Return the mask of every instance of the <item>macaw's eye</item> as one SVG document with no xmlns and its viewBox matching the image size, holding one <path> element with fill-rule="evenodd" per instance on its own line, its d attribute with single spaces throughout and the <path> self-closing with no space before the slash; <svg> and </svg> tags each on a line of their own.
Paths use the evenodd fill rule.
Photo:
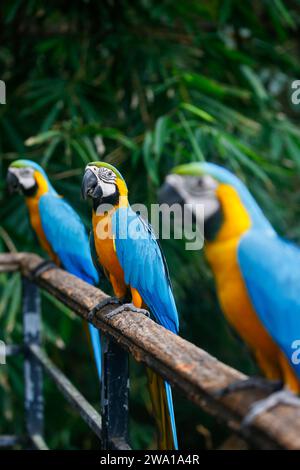
<svg viewBox="0 0 300 470">
<path fill-rule="evenodd" d="M 113 175 L 113 172 L 112 171 L 108 171 L 107 175 L 110 177 L 114 176 Z"/>
<path fill-rule="evenodd" d="M 31 175 L 31 173 L 29 169 L 26 169 L 22 170 L 21 174 L 22 176 L 27 177 Z"/>
</svg>

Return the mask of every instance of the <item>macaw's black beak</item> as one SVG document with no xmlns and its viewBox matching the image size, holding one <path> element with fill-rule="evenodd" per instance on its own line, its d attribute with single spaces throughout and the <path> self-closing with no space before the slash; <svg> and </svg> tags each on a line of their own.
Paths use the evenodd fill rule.
<svg viewBox="0 0 300 470">
<path fill-rule="evenodd" d="M 98 182 L 97 178 L 91 170 L 87 169 L 85 172 L 82 183 L 81 189 L 81 193 L 83 198 L 86 199 L 89 197 L 95 200 L 101 201 L 103 194 L 102 188 Z"/>
<path fill-rule="evenodd" d="M 9 169 L 8 170 L 6 179 L 6 183 L 9 194 L 11 194 L 15 192 L 17 192 L 21 189 L 19 181 L 16 175 Z"/>
<path fill-rule="evenodd" d="M 204 227 L 204 234 L 206 238 L 210 239 L 219 228 L 222 220 L 222 214 L 221 207 L 216 195 L 216 182 L 210 177 L 207 176 L 199 177 L 185 175 L 169 174 L 159 191 L 158 196 L 160 204 L 165 203 L 171 206 L 175 204 L 186 205 L 192 212 L 192 220 L 200 227 Z M 198 213 L 197 209 L 197 205 L 201 205 L 205 210 Z"/>
</svg>

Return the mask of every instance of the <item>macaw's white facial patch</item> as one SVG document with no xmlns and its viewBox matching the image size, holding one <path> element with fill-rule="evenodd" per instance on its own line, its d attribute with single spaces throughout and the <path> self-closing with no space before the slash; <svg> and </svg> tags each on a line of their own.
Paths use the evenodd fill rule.
<svg viewBox="0 0 300 470">
<path fill-rule="evenodd" d="M 116 188 L 114 183 L 108 183 L 101 180 L 100 179 L 100 183 L 99 183 L 103 192 L 103 197 L 107 197 L 112 195 L 116 192 Z"/>
<path fill-rule="evenodd" d="M 34 169 L 29 167 L 23 168 L 18 168 L 10 167 L 10 172 L 14 174 L 17 178 L 21 187 L 25 190 L 31 189 L 31 188 L 35 186 L 36 183 L 34 175 Z"/>
</svg>

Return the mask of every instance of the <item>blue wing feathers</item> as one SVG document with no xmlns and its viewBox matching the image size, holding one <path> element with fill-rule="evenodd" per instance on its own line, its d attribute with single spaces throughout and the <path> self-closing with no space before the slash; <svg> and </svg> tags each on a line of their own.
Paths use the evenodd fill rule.
<svg viewBox="0 0 300 470">
<path fill-rule="evenodd" d="M 97 271 L 92 260 L 88 237 L 84 226 L 80 218 L 70 205 L 61 198 L 55 194 L 47 193 L 40 198 L 39 203 L 39 211 L 42 225 L 46 238 L 65 269 L 72 274 L 93 285 L 98 283 L 99 279 Z M 89 323 L 89 328 L 92 345 L 99 378 L 101 378 L 101 349 L 99 331 Z"/>
<path fill-rule="evenodd" d="M 275 234 L 270 236 L 258 230 L 252 229 L 242 237 L 238 249 L 238 258 L 240 269 L 253 305 L 256 312 L 267 330 L 284 353 L 297 374 L 300 378 L 300 364 L 293 364 L 291 358 L 294 351 L 292 345 L 295 340 L 300 339 L 300 298 L 299 294 L 300 284 L 300 249 L 291 243 L 284 240 Z"/>
<path fill-rule="evenodd" d="M 40 215 L 43 229 L 46 237 L 55 253 L 56 253 L 65 269 L 69 272 L 92 284 L 98 283 L 98 274 L 93 264 L 90 251 L 88 237 L 84 225 L 76 212 L 61 198 L 55 195 L 50 194 L 46 194 L 40 198 L 39 205 Z"/>
<path fill-rule="evenodd" d="M 113 228 L 116 250 L 119 261 L 124 271 L 125 278 L 125 282 L 138 290 L 140 294 L 158 322 L 165 327 L 175 333 L 178 333 L 178 315 L 173 295 L 171 289 L 170 282 L 164 259 L 162 253 L 155 237 L 150 227 L 129 207 L 117 209 L 113 217 Z"/>
</svg>

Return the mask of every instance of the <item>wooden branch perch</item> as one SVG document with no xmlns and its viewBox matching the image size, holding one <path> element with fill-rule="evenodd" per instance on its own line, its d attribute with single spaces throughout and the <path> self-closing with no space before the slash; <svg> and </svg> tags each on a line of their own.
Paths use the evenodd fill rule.
<svg viewBox="0 0 300 470">
<path fill-rule="evenodd" d="M 219 399 L 214 396 L 215 391 L 235 381 L 248 378 L 245 375 L 222 363 L 204 351 L 180 337 L 173 334 L 143 315 L 129 311 L 109 319 L 105 316 L 115 308 L 109 305 L 94 317 L 92 323 L 106 334 L 112 337 L 137 360 L 146 364 L 166 379 L 189 399 L 205 411 L 226 423 L 229 428 L 241 435 L 254 446 L 263 449 L 300 449 L 300 409 L 282 405 L 257 417 L 252 425 L 246 429 L 241 429 L 241 421 L 248 412 L 250 405 L 257 400 L 265 397 L 267 393 L 256 390 L 246 390 L 232 393 L 224 398 Z M 98 302 L 108 297 L 105 293 L 60 269 L 51 269 L 36 277 L 35 282 L 69 307 L 82 318 L 87 319 L 88 313 Z M 30 273 L 44 260 L 35 254 L 18 253 L 20 254 L 0 254 L 0 272 L 19 269 L 25 277 L 30 277 Z"/>
</svg>

